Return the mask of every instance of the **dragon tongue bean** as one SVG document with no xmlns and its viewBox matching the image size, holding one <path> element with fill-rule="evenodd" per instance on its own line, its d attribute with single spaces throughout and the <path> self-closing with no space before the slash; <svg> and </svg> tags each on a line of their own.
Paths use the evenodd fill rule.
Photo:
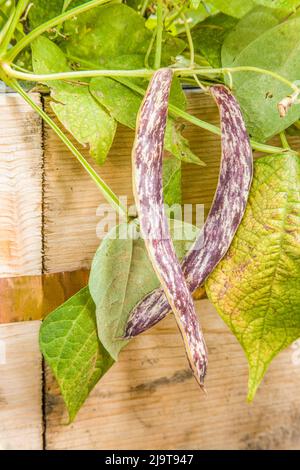
<svg viewBox="0 0 300 470">
<path fill-rule="evenodd" d="M 165 68 L 156 72 L 151 81 L 140 109 L 137 124 L 136 136 L 132 154 L 133 162 L 133 182 L 135 198 L 140 222 L 140 228 L 150 259 L 173 311 L 180 331 L 183 338 L 187 355 L 191 368 L 198 383 L 202 386 L 204 381 L 207 365 L 207 352 L 204 339 L 200 327 L 191 295 L 175 252 L 171 238 L 164 208 L 162 184 L 162 162 L 164 138 L 168 109 L 169 92 L 172 80 L 172 70 Z"/>
<path fill-rule="evenodd" d="M 241 111 L 238 103 L 228 88 L 222 85 L 210 86 L 210 92 L 218 106 L 220 114 L 222 137 L 222 151 L 219 180 L 212 205 L 206 221 L 196 241 L 182 262 L 182 269 L 189 289 L 192 293 L 202 284 L 227 252 L 244 214 L 251 184 L 253 169 L 252 151 Z M 127 338 L 133 337 L 153 326 L 165 317 L 171 310 L 167 297 L 162 289 L 158 288 L 146 296 L 132 311 L 126 327 L 125 334 Z"/>
</svg>

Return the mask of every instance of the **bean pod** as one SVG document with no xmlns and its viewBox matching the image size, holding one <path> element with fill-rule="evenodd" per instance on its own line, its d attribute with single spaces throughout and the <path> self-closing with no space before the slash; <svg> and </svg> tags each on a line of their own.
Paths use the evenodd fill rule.
<svg viewBox="0 0 300 470">
<path fill-rule="evenodd" d="M 143 101 L 137 120 L 136 136 L 132 154 L 133 166 L 133 184 L 135 200 L 139 217 L 141 233 L 145 241 L 145 245 L 150 259 L 162 286 L 163 291 L 174 314 L 180 331 L 183 338 L 187 355 L 191 368 L 198 383 L 202 386 L 204 381 L 207 365 L 207 352 L 203 336 L 195 310 L 192 298 L 174 249 L 164 208 L 162 180 L 162 162 L 165 132 L 168 110 L 168 104 L 172 75 L 172 70 L 166 68 L 160 70 L 155 73 L 150 83 Z"/>
<path fill-rule="evenodd" d="M 231 243 L 244 214 L 251 184 L 253 171 L 253 162 L 252 151 L 242 114 L 238 103 L 228 88 L 222 85 L 210 86 L 210 92 L 218 106 L 220 115 L 222 138 L 221 136 L 222 150 L 219 180 L 211 208 L 204 225 L 196 241 L 182 262 L 182 268 L 189 290 L 193 293 L 206 279 L 226 253 Z M 153 326 L 165 317 L 172 310 L 163 289 L 159 288 L 146 296 L 132 311 L 126 327 L 125 337 L 130 338 L 139 334 Z"/>
</svg>

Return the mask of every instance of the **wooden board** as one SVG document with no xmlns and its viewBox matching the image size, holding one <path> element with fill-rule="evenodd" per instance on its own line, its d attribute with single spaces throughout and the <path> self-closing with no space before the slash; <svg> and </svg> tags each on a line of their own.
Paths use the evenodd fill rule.
<svg viewBox="0 0 300 470">
<path fill-rule="evenodd" d="M 299 351 L 290 349 L 280 355 L 273 364 L 253 405 L 246 405 L 247 366 L 242 350 L 207 300 L 197 302 L 210 352 L 210 361 L 207 385 L 208 396 L 202 395 L 190 375 L 174 319 L 170 317 L 148 333 L 133 341 L 121 355 L 120 361 L 98 385 L 72 425 L 65 427 L 66 415 L 64 406 L 51 373 L 47 370 L 45 402 L 46 406 L 44 443 L 47 449 L 122 449 L 239 448 L 244 449 L 265 448 L 300 448 L 299 422 L 300 418 L 299 396 L 300 368 L 299 361 L 292 360 Z M 2 98 L 7 106 L 7 112 L 16 113 L 13 119 L 1 117 L 3 125 L 10 121 L 12 138 L 8 147 L 5 129 L 1 134 L 0 149 L 8 163 L 0 164 L 0 175 L 11 175 L 4 181 L 5 195 L 1 195 L 2 211 L 0 215 L 0 276 L 50 273 L 88 268 L 99 241 L 96 235 L 96 226 L 100 219 L 96 212 L 98 205 L 104 202 L 103 197 L 77 162 L 46 126 L 44 130 L 44 155 L 40 147 L 41 127 L 33 136 L 32 125 L 26 128 L 28 116 L 32 116 L 31 111 L 13 95 Z M 0 441 L 2 447 L 11 446 L 35 447 L 42 446 L 41 435 L 42 424 L 40 375 L 33 366 L 35 359 L 40 364 L 37 342 L 38 322 L 10 325 L 0 325 L 0 334 L 21 340 L 15 344 L 17 367 L 10 367 L 0 378 L 0 390 L 13 397 L 0 407 L 0 430 L 4 416 L 8 424 L 5 436 L 10 436 L 10 442 Z M 217 181 L 220 156 L 220 139 L 187 123 L 185 131 L 193 149 L 208 165 L 204 168 L 188 165 L 183 166 L 183 188 L 184 201 L 190 203 L 204 203 L 207 214 Z M 130 156 L 133 133 L 120 125 L 115 142 L 106 164 L 96 169 L 119 196 L 127 195 L 132 203 Z M 192 113 L 209 122 L 218 123 L 218 114 L 211 98 L 188 91 L 189 109 Z M 19 309 L 17 296 L 11 298 L 11 313 Z M 24 388 L 30 390 L 33 403 L 23 396 Z M 20 130 L 15 131 L 14 119 L 19 119 Z M 294 146 L 300 147 L 298 139 L 291 139 Z M 31 377 L 29 368 L 35 371 L 35 379 Z M 19 377 L 28 377 L 28 382 L 24 383 Z M 17 144 L 21 135 L 22 151 Z M 18 170 L 24 158 L 24 170 Z M 33 232 L 33 239 L 25 234 Z M 61 288 L 69 284 L 63 281 Z M 18 281 L 11 281 L 16 287 Z"/>
<path fill-rule="evenodd" d="M 53 272 L 61 270 L 73 270 L 89 267 L 96 248 L 100 242 L 96 234 L 96 227 L 100 220 L 100 216 L 96 214 L 97 207 L 105 202 L 101 194 L 84 170 L 49 128 L 45 126 L 45 144 L 44 225 L 44 242 L 45 250 L 44 265 L 46 272 Z M 219 139 L 209 133 L 187 123 L 185 133 L 195 153 L 208 165 L 204 168 L 189 164 L 183 165 L 183 198 L 186 203 L 204 203 L 206 214 L 212 200 L 218 177 L 218 172 L 220 157 L 220 146 Z M 96 167 L 99 173 L 115 192 L 119 196 L 128 198 L 128 205 L 133 203 L 131 176 L 131 150 L 134 136 L 133 132 L 123 126 L 119 126 L 115 141 L 105 164 L 101 167 Z M 218 111 L 211 98 L 189 91 L 188 96 L 190 112 L 212 122 L 219 123 Z M 46 100 L 46 108 L 48 113 L 52 115 L 48 100 Z M 88 158 L 88 151 L 83 154 Z"/>
<path fill-rule="evenodd" d="M 43 427 L 42 404 L 42 360 L 38 346 L 38 334 L 40 321 L 29 322 L 0 325 L 0 450 L 38 450 L 43 448 Z"/>
<path fill-rule="evenodd" d="M 101 218 L 95 213 L 100 204 L 105 204 L 110 209 L 98 188 L 85 171 L 52 131 L 46 127 L 45 131 L 44 202 L 44 245 L 45 249 L 44 264 L 45 272 L 53 272 L 89 268 L 91 261 L 96 249 L 100 242 L 96 234 L 96 228 Z M 133 133 L 120 125 L 117 137 L 113 145 L 105 165 L 100 167 L 93 163 L 89 157 L 87 150 L 83 152 L 87 159 L 94 165 L 101 176 L 110 186 L 118 196 L 128 196 L 128 204 L 132 204 L 130 149 L 132 144 Z M 51 110 L 46 102 L 47 113 L 51 114 Z M 117 224 L 113 220 L 113 225 Z"/>
<path fill-rule="evenodd" d="M 0 106 L 1 110 L 0 117 L 0 277 L 40 274 L 42 267 L 42 154 L 42 129 L 40 120 L 37 116 L 22 99 L 14 94 L 0 94 Z M 36 102 L 40 101 L 39 95 L 32 95 Z"/>
<path fill-rule="evenodd" d="M 300 416 L 299 400 L 300 371 L 291 362 L 292 353 L 289 349 L 274 363 L 254 404 L 246 405 L 247 366 L 242 350 L 206 300 L 198 303 L 210 352 L 210 366 L 207 384 L 208 396 L 202 395 L 190 375 L 177 329 L 171 317 L 143 336 L 134 340 L 122 354 L 120 361 L 98 385 L 72 425 L 65 428 L 66 413 L 60 394 L 49 370 L 47 370 L 46 397 L 46 445 L 48 449 L 145 449 L 214 448 L 295 448 L 300 446 L 300 434 L 297 430 Z M 44 232 L 46 251 L 45 266 L 47 271 L 88 267 L 98 243 L 95 227 L 97 223 L 96 208 L 103 198 L 74 159 L 50 132 L 46 131 L 45 168 L 45 227 Z M 183 165 L 183 196 L 186 203 L 203 203 L 207 214 L 217 184 L 220 155 L 220 141 L 214 135 L 186 123 L 185 133 L 194 151 L 208 165 L 204 168 L 188 165 Z M 97 170 L 119 196 L 128 195 L 132 201 L 131 186 L 130 157 L 133 134 L 120 125 L 113 148 L 105 165 Z M 202 119 L 219 124 L 218 112 L 211 98 L 188 91 L 189 110 Z"/>
<path fill-rule="evenodd" d="M 182 342 L 173 318 L 170 316 L 153 329 L 133 341 L 121 354 L 119 363 L 113 367 L 95 388 L 73 424 L 66 427 L 66 412 L 60 394 L 49 370 L 47 370 L 46 393 L 46 445 L 48 449 L 278 449 L 300 449 L 300 398 L 299 394 L 300 380 L 300 362 L 293 360 L 295 351 L 290 348 L 279 356 L 273 363 L 253 404 L 246 404 L 247 382 L 247 364 L 240 346 L 218 316 L 208 300 L 197 301 L 197 307 L 207 340 L 209 352 L 209 370 L 206 383 L 207 397 L 199 388 L 190 373 L 182 346 Z"/>
</svg>

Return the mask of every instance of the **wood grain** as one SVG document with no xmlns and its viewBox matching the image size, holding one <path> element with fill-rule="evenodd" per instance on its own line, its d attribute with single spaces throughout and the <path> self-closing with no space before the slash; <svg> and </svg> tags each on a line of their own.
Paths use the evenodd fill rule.
<svg viewBox="0 0 300 470">
<path fill-rule="evenodd" d="M 44 203 L 44 245 L 45 249 L 44 264 L 45 272 L 52 272 L 74 270 L 90 267 L 91 260 L 100 241 L 97 237 L 96 232 L 97 225 L 100 221 L 100 216 L 95 213 L 100 204 L 106 204 L 108 210 L 110 209 L 98 188 L 79 164 L 73 155 L 68 152 L 65 147 L 47 126 L 45 130 Z M 133 199 L 131 187 L 131 169 L 130 154 L 134 133 L 123 126 L 119 126 L 118 133 L 106 162 L 102 167 L 97 166 L 89 157 L 87 148 L 83 153 L 90 162 L 118 196 L 128 196 L 128 204 L 133 204 Z M 46 99 L 46 108 L 48 113 L 53 115 Z M 117 222 L 113 215 L 111 222 L 113 227 Z"/>
<path fill-rule="evenodd" d="M 1 109 L 0 118 L 0 277 L 40 274 L 42 266 L 42 238 L 41 234 L 42 220 L 42 131 L 40 119 L 36 115 L 22 99 L 14 94 L 0 94 L 0 105 Z M 35 94 L 33 98 L 36 102 L 40 102 L 39 96 Z"/>
<path fill-rule="evenodd" d="M 43 448 L 42 385 L 42 360 L 38 345 L 38 334 L 40 321 L 0 325 L 0 445 L 0 449 L 7 450 L 38 450 Z"/>
<path fill-rule="evenodd" d="M 72 425 L 66 427 L 66 410 L 50 370 L 46 370 L 46 390 L 45 441 L 47 449 L 251 449 L 295 449 L 300 447 L 300 404 L 299 391 L 300 379 L 299 350 L 288 349 L 274 361 L 253 404 L 246 404 L 247 366 L 242 349 L 218 316 L 207 299 L 197 303 L 210 354 L 206 396 L 201 393 L 191 377 L 174 319 L 170 316 L 152 330 L 133 341 L 121 355 L 120 360 L 96 387 Z M 93 254 L 99 243 L 95 232 L 101 216 L 95 213 L 98 206 L 104 198 L 74 158 L 47 127 L 44 133 L 44 163 L 42 156 L 40 123 L 15 95 L 0 96 L 1 112 L 0 175 L 0 264 L 0 277 L 42 273 L 42 264 L 46 273 L 89 268 Z M 39 322 L 0 325 L 0 340 L 6 340 L 9 362 L 0 366 L 0 446 L 6 448 L 42 448 L 41 382 L 40 359 L 37 341 Z M 217 182 L 220 156 L 220 143 L 218 137 L 186 123 L 185 134 L 196 154 L 208 164 L 205 168 L 184 164 L 183 169 L 183 194 L 185 203 L 204 203 L 207 214 Z M 106 164 L 96 169 L 119 196 L 127 195 L 132 204 L 130 156 L 133 134 L 121 125 Z M 218 113 L 212 99 L 194 92 L 188 92 L 189 111 L 210 123 L 218 123 Z M 25 306 L 34 300 L 30 295 L 23 297 L 17 280 L 8 280 L 5 289 L 14 289 L 14 295 L 4 298 L 12 321 L 22 308 L 21 293 Z M 68 289 L 69 281 L 59 281 L 60 294 Z M 300 149 L 299 138 L 291 138 L 293 147 Z"/>
<path fill-rule="evenodd" d="M 46 272 L 52 272 L 88 268 L 95 251 L 100 242 L 96 234 L 96 227 L 100 220 L 96 213 L 98 205 L 105 203 L 104 198 L 84 170 L 51 130 L 46 125 L 45 134 L 44 220 L 44 242 L 45 250 L 44 265 Z M 183 198 L 185 203 L 199 203 L 204 204 L 206 214 L 209 209 L 217 182 L 220 157 L 220 141 L 215 136 L 186 122 L 184 135 L 189 139 L 193 151 L 207 164 L 205 168 L 190 164 L 183 164 Z M 129 205 L 133 203 L 131 172 L 131 152 L 134 136 L 134 132 L 120 125 L 113 145 L 106 162 L 102 167 L 94 165 L 101 176 L 108 183 L 118 196 L 127 197 Z M 212 99 L 201 94 L 188 91 L 189 111 L 198 116 L 211 122 L 218 123 L 219 119 L 217 109 Z M 45 104 L 47 112 L 53 116 L 47 98 Z M 87 149 L 83 154 L 89 159 Z"/>
<path fill-rule="evenodd" d="M 225 448 L 229 449 L 280 448 L 296 448 L 300 446 L 298 387 L 300 380 L 298 368 L 292 364 L 292 350 L 286 351 L 274 362 L 253 406 L 246 403 L 247 380 L 247 366 L 242 349 L 221 321 L 208 301 L 197 302 L 209 348 L 210 356 L 207 386 L 208 396 L 201 394 L 191 378 L 177 329 L 171 316 L 154 329 L 135 339 L 121 355 L 120 361 L 98 385 L 72 425 L 65 427 L 66 413 L 61 396 L 49 370 L 47 370 L 46 392 L 46 445 L 48 449 L 134 449 Z M 96 236 L 96 225 L 100 219 L 96 214 L 96 208 L 103 198 L 72 156 L 67 152 L 50 131 L 46 130 L 45 163 L 45 210 L 44 214 L 45 266 L 48 272 L 88 267 L 99 241 Z M 207 215 L 217 182 L 220 158 L 220 139 L 213 135 L 186 122 L 185 133 L 195 153 L 208 165 L 204 168 L 183 164 L 183 196 L 186 203 L 202 203 Z M 113 147 L 106 164 L 97 170 L 118 195 L 127 195 L 132 203 L 130 158 L 133 132 L 120 126 Z M 219 118 L 217 109 L 211 98 L 194 92 L 188 92 L 189 111 L 202 119 L 218 124 Z M 300 148 L 299 139 L 292 139 L 293 143 Z"/>
<path fill-rule="evenodd" d="M 261 449 L 300 449 L 300 363 L 293 362 L 294 351 L 290 348 L 280 355 L 273 363 L 253 404 L 246 404 L 247 382 L 247 363 L 240 346 L 221 320 L 208 300 L 197 301 L 197 309 L 200 315 L 209 351 L 209 369 L 206 383 L 207 397 L 199 388 L 191 376 L 174 318 L 170 316 L 153 329 L 137 338 L 121 353 L 120 360 L 97 385 L 73 424 L 66 427 L 66 412 L 56 384 L 48 369 L 46 381 L 46 445 L 48 449 Z"/>
</svg>

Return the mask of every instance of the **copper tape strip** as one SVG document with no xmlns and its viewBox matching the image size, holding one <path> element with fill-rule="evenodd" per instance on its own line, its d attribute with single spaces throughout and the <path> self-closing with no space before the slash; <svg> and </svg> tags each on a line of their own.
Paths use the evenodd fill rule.
<svg viewBox="0 0 300 470">
<path fill-rule="evenodd" d="M 7 323 L 31 320 L 39 320 L 43 318 L 77 292 L 82 288 L 88 284 L 89 270 L 76 270 L 78 271 L 54 273 L 32 276 L 24 276 L 8 278 L 0 278 L 0 323 Z"/>
</svg>

